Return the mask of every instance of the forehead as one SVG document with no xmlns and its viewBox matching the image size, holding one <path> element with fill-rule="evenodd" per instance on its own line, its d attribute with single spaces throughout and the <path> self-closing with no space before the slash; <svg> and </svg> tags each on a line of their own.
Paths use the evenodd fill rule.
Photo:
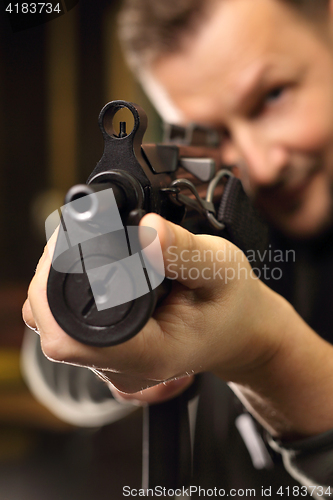
<svg viewBox="0 0 333 500">
<path fill-rule="evenodd" d="M 315 51 L 313 44 L 314 35 L 305 19 L 284 2 L 277 0 L 224 0 L 217 3 L 209 20 L 205 22 L 196 36 L 185 40 L 181 51 L 170 56 L 161 58 L 155 65 L 153 70 L 158 79 L 165 85 L 174 101 L 188 116 L 195 102 L 196 115 L 194 119 L 203 121 L 210 107 L 217 109 L 212 101 L 214 95 L 220 99 L 225 96 L 225 107 L 232 109 L 245 97 L 249 89 L 258 82 L 264 85 L 266 79 L 274 77 L 288 77 L 287 73 L 301 68 L 305 60 L 312 57 L 311 51 Z M 199 114 L 202 107 L 202 118 Z M 283 71 L 286 75 L 278 75 Z"/>
</svg>

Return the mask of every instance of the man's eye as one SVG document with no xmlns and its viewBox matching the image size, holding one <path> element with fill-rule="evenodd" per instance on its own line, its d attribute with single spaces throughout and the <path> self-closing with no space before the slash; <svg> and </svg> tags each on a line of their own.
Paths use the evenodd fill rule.
<svg viewBox="0 0 333 500">
<path fill-rule="evenodd" d="M 286 89 L 286 86 L 281 85 L 273 88 L 269 91 L 263 95 L 254 107 L 250 115 L 252 118 L 256 118 L 263 113 L 270 104 L 274 104 L 277 100 L 281 98 L 284 93 Z"/>
<path fill-rule="evenodd" d="M 265 98 L 265 102 L 268 103 L 272 102 L 280 98 L 283 93 L 285 89 L 283 86 L 280 86 L 273 89 L 269 92 L 267 94 Z"/>
</svg>

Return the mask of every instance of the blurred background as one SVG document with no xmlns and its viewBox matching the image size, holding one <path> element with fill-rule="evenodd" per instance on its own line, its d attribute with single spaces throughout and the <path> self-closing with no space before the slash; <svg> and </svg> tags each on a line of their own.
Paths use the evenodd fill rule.
<svg viewBox="0 0 333 500">
<path fill-rule="evenodd" d="M 139 103 L 148 113 L 150 127 L 145 141 L 157 141 L 160 134 L 160 122 L 143 93 L 127 69 L 117 40 L 116 15 L 120 2 L 116 0 L 80 0 L 78 5 L 61 17 L 37 27 L 13 33 L 1 1 L 0 24 L 0 230 L 1 234 L 0 257 L 0 500 L 56 499 L 89 500 L 104 494 L 115 500 L 122 498 L 121 487 L 126 484 L 136 487 L 140 487 L 141 465 L 141 415 L 138 411 L 125 419 L 104 428 L 89 430 L 73 428 L 55 417 L 38 403 L 29 392 L 22 377 L 19 359 L 24 327 L 21 317 L 21 307 L 26 295 L 27 288 L 45 243 L 44 223 L 47 216 L 63 203 L 64 195 L 73 184 L 85 181 L 102 154 L 103 140 L 97 124 L 98 114 L 105 103 L 114 99 L 123 99 Z"/>
</svg>

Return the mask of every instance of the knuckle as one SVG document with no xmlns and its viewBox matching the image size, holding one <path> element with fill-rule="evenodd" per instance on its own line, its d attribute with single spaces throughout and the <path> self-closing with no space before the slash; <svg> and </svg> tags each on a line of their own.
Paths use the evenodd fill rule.
<svg viewBox="0 0 333 500">
<path fill-rule="evenodd" d="M 57 362 L 62 362 L 74 364 L 78 364 L 79 361 L 83 361 L 79 357 L 80 352 L 75 352 L 75 350 L 70 348 L 67 344 L 66 339 L 67 336 L 64 332 L 62 336 L 60 333 L 56 336 L 47 334 L 41 329 L 40 333 L 41 339 L 41 344 L 42 350 L 44 354 L 49 360 Z"/>
<path fill-rule="evenodd" d="M 44 342 L 42 338 L 42 340 L 41 345 L 43 353 L 44 353 L 45 357 L 49 359 L 51 361 L 57 361 L 55 362 L 66 361 L 63 359 L 63 355 L 61 355 L 58 348 L 56 347 L 54 343 Z"/>
</svg>

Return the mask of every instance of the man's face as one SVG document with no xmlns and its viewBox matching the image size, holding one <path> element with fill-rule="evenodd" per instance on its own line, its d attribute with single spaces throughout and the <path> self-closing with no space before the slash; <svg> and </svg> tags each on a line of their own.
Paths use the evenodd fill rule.
<svg viewBox="0 0 333 500">
<path fill-rule="evenodd" d="M 223 0 L 214 7 L 214 13 L 195 36 L 185 41 L 181 51 L 162 58 L 153 65 L 152 73 L 162 84 L 187 121 L 193 121 L 215 126 L 225 133 L 225 141 L 221 149 L 224 161 L 229 164 L 237 164 L 240 168 L 242 181 L 247 192 L 272 223 L 286 234 L 296 237 L 309 237 L 319 232 L 331 222 L 333 182 L 333 49 L 330 14 L 328 8 L 326 17 L 316 23 L 305 19 L 280 0 Z"/>
</svg>

